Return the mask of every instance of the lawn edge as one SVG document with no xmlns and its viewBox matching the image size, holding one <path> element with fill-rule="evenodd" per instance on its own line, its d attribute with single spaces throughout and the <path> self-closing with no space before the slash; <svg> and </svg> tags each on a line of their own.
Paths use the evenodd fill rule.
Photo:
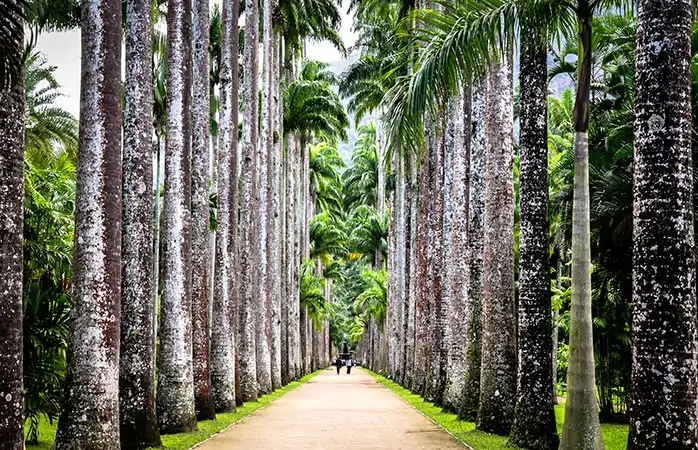
<svg viewBox="0 0 698 450">
<path fill-rule="evenodd" d="M 467 450 L 476 450 L 468 444 L 438 422 L 438 421 L 415 406 L 406 401 L 403 397 L 390 386 L 385 383 L 380 377 L 384 378 L 385 380 L 392 381 L 383 375 L 374 372 L 367 368 L 363 367 L 361 368 L 368 373 L 372 378 L 399 398 L 399 399 L 426 418 L 455 439 L 458 442 L 464 446 Z"/>
<path fill-rule="evenodd" d="M 265 409 L 289 393 L 297 389 L 306 384 L 326 369 L 320 369 L 302 377 L 298 380 L 294 380 L 291 382 L 298 382 L 298 385 L 288 390 L 272 401 L 254 410 L 231 423 L 222 429 L 190 447 L 189 450 L 192 450 L 197 448 L 216 437 L 220 434 L 227 431 L 234 426 L 242 422 L 249 417 Z M 279 389 L 284 389 L 287 385 Z"/>
</svg>

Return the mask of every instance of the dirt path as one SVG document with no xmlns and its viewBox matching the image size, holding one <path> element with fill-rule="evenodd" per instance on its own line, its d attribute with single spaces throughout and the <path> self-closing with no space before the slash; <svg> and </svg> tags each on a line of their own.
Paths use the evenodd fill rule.
<svg viewBox="0 0 698 450">
<path fill-rule="evenodd" d="M 464 450 L 464 446 L 367 374 L 357 369 L 347 376 L 345 370 L 338 376 L 334 370 L 317 375 L 308 383 L 283 396 L 264 409 L 246 418 L 241 422 L 202 445 L 202 450 L 245 449 L 254 450 L 271 449 L 415 449 Z"/>
</svg>

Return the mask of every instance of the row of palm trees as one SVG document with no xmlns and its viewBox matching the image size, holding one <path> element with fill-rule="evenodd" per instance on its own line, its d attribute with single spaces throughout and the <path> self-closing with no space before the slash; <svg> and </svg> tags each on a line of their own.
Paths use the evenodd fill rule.
<svg viewBox="0 0 698 450">
<path fill-rule="evenodd" d="M 330 362 L 329 324 L 325 321 L 316 334 L 310 331 L 310 319 L 301 305 L 301 262 L 309 256 L 309 222 L 314 212 L 310 201 L 309 144 L 319 138 L 332 142 L 344 137 L 348 121 L 323 64 L 301 62 L 300 53 L 306 39 L 327 39 L 342 47 L 335 30 L 340 16 L 333 1 L 295 0 L 241 4 L 238 0 L 223 1 L 220 16 L 212 15 L 208 0 L 126 1 L 123 14 L 120 0 L 83 1 L 79 21 L 82 33 L 82 80 L 72 290 L 71 332 L 63 399 L 56 440 L 56 448 L 139 448 L 160 445 L 160 434 L 194 430 L 201 421 L 265 394 Z M 10 448 L 24 448 L 24 415 L 22 363 L 22 248 L 24 121 L 24 83 L 16 68 L 25 42 L 20 31 L 34 9 L 42 5 L 7 0 L 10 34 L 3 34 L 4 55 L 2 124 L 3 214 L 2 262 L 5 272 L 2 301 L 3 407 L 0 416 L 0 440 Z M 242 66 L 238 60 L 238 16 L 245 13 L 244 47 Z M 121 54 L 122 35 L 125 42 L 125 76 L 122 111 Z M 160 34 L 160 17 L 166 16 L 166 36 Z M 238 112 L 243 109 L 241 146 Z M 164 206 L 160 206 L 160 184 L 164 185 Z M 237 92 L 242 78 L 242 103 Z M 166 54 L 155 51 L 165 43 Z M 160 138 L 165 142 L 162 156 Z"/>
<path fill-rule="evenodd" d="M 380 2 L 368 0 L 354 2 L 361 55 L 346 73 L 342 92 L 351 97 L 355 111 L 379 111 L 385 130 L 391 173 L 395 174 L 388 263 L 389 281 L 387 328 L 379 339 L 387 340 L 387 351 L 377 350 L 368 342 L 370 365 L 429 399 L 475 422 L 484 431 L 510 436 L 513 445 L 525 448 L 602 448 L 595 383 L 591 299 L 591 262 L 588 133 L 591 83 L 594 15 L 611 7 L 610 3 L 511 0 L 418 2 L 410 1 Z M 691 3 L 639 1 L 637 6 L 633 244 L 633 363 L 629 412 L 631 428 L 628 448 L 692 448 L 696 446 L 696 313 L 692 194 L 690 66 Z M 575 107 L 572 116 L 574 151 L 574 195 L 571 222 L 571 311 L 565 423 L 561 441 L 556 431 L 551 382 L 553 372 L 548 205 L 548 49 L 561 40 L 578 41 Z M 517 183 L 515 187 L 513 49 L 519 48 L 518 145 Z M 515 284 L 515 256 L 520 264 Z"/>
</svg>

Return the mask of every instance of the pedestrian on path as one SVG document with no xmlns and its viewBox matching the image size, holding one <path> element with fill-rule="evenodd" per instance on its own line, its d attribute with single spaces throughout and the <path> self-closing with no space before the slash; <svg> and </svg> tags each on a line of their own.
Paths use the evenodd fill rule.
<svg viewBox="0 0 698 450">
<path fill-rule="evenodd" d="M 334 363 L 335 367 L 336 365 L 337 375 L 341 374 L 340 373 L 340 370 L 343 365 L 344 365 L 342 359 L 338 356 Z"/>
<path fill-rule="evenodd" d="M 346 362 L 347 370 L 347 375 L 349 375 L 351 373 L 352 361 L 350 357 Z"/>
</svg>

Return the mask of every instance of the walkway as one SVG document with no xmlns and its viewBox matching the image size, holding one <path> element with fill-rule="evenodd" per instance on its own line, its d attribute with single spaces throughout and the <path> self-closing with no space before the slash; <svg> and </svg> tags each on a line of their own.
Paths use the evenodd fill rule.
<svg viewBox="0 0 698 450">
<path fill-rule="evenodd" d="M 356 370 L 347 376 L 344 368 L 339 377 L 334 370 L 324 372 L 305 384 L 283 396 L 264 409 L 250 416 L 204 444 L 199 448 L 206 450 L 248 449 L 252 450 L 275 449 L 420 449 L 461 450 L 465 448 L 447 433 L 361 370 Z"/>
</svg>

